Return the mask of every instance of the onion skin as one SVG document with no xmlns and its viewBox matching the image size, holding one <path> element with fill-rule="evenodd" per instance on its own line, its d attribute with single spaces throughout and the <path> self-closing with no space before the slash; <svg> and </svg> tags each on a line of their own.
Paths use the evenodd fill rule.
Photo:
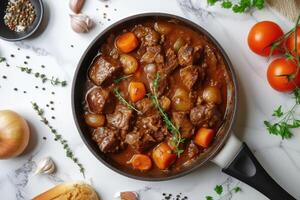
<svg viewBox="0 0 300 200">
<path fill-rule="evenodd" d="M 30 132 L 29 127 L 25 119 L 15 112 L 10 110 L 4 110 L 0 111 L 0 159 L 6 159 L 18 156 L 19 155 L 24 151 L 28 144 L 29 140 Z"/>
</svg>

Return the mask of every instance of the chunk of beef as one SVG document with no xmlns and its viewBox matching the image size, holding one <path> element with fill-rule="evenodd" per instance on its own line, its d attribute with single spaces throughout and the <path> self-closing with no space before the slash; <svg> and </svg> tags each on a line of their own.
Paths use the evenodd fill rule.
<svg viewBox="0 0 300 200">
<path fill-rule="evenodd" d="M 152 63 L 163 63 L 164 61 L 164 59 L 162 55 L 161 54 L 161 48 L 158 44 L 157 46 L 153 46 L 149 47 L 146 48 L 146 52 L 144 54 L 141 59 L 141 62 L 149 64 Z"/>
<path fill-rule="evenodd" d="M 180 76 L 183 84 L 190 90 L 191 90 L 193 86 L 196 82 L 198 78 L 199 74 L 199 72 L 198 67 L 192 66 L 194 65 L 190 65 L 181 69 L 180 70 Z"/>
<path fill-rule="evenodd" d="M 146 98 L 145 98 L 141 100 L 136 103 L 136 104 L 137 109 L 142 113 L 140 114 L 144 114 L 152 108 L 153 108 L 153 104 L 151 100 L 152 99 Z"/>
<path fill-rule="evenodd" d="M 215 69 L 217 67 L 217 63 L 218 61 L 213 49 L 208 45 L 206 45 L 204 49 L 205 59 L 204 57 L 204 62 L 207 63 L 208 67 L 211 69 Z"/>
<path fill-rule="evenodd" d="M 126 142 L 133 147 L 136 151 L 141 152 L 148 150 L 150 148 L 156 144 L 164 140 L 165 137 L 168 133 L 167 129 L 164 127 L 162 121 L 158 112 L 155 112 L 150 114 L 146 116 L 138 117 L 136 125 L 133 131 L 126 136 Z"/>
<path fill-rule="evenodd" d="M 195 129 L 193 125 L 188 118 L 187 113 L 183 112 L 173 112 L 172 114 L 172 118 L 174 123 L 177 128 L 178 126 L 182 137 L 185 138 L 191 138 L 194 134 L 194 129 Z"/>
<path fill-rule="evenodd" d="M 178 50 L 178 60 L 180 65 L 185 66 L 193 64 L 196 62 L 196 63 L 200 63 L 200 59 L 203 53 L 203 47 L 202 45 L 198 45 L 194 47 L 189 46 L 189 44 L 187 44 L 183 46 Z"/>
<path fill-rule="evenodd" d="M 116 152 L 121 148 L 120 146 L 120 142 L 118 138 L 119 131 L 117 129 L 113 129 L 105 127 L 101 127 L 94 130 L 94 132 L 92 134 L 92 138 L 98 145 L 100 149 L 103 153 L 111 153 Z"/>
<path fill-rule="evenodd" d="M 188 146 L 188 156 L 190 159 L 194 158 L 199 155 L 200 151 L 196 144 L 193 142 L 193 139 Z"/>
<path fill-rule="evenodd" d="M 178 64 L 178 62 L 177 57 L 173 49 L 169 48 L 166 52 L 166 61 L 161 70 L 164 73 L 168 75 L 169 74 L 174 70 L 177 68 Z"/>
<path fill-rule="evenodd" d="M 100 87 L 93 87 L 87 92 L 86 97 L 86 101 L 90 112 L 97 114 L 102 114 L 104 110 L 104 108 L 108 103 L 110 100 L 110 92 L 107 90 Z"/>
<path fill-rule="evenodd" d="M 198 105 L 198 106 L 193 108 L 190 112 L 190 119 L 193 125 L 205 127 L 213 127 L 217 125 L 221 122 L 221 118 L 222 116 L 218 109 L 216 105 L 212 104 L 207 104 L 203 105 Z"/>
<path fill-rule="evenodd" d="M 184 66 L 193 64 L 193 51 L 194 51 L 193 47 L 192 47 L 187 44 L 183 46 L 178 50 L 178 60 L 180 65 Z"/>
<path fill-rule="evenodd" d="M 115 74 L 121 70 L 121 67 L 116 62 L 103 57 L 104 56 L 100 56 L 96 58 L 91 67 L 89 70 L 89 77 L 92 81 L 95 84 L 99 86 L 105 82 L 111 80 L 114 76 Z"/>
<path fill-rule="evenodd" d="M 114 113 L 110 114 L 107 114 L 106 117 L 108 125 L 114 127 L 118 129 L 127 130 L 129 129 L 130 125 L 130 120 L 133 115 L 133 111 L 126 106 L 122 105 L 123 104 L 118 104 L 115 109 Z"/>
<path fill-rule="evenodd" d="M 160 34 L 153 29 L 152 28 L 141 25 L 137 25 L 133 30 L 134 34 L 139 38 L 142 43 L 142 46 L 153 46 L 158 44 L 160 40 Z"/>
</svg>

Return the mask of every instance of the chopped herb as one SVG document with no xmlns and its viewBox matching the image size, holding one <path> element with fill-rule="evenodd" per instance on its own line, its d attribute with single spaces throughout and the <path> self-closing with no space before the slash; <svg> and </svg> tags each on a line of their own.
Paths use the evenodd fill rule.
<svg viewBox="0 0 300 200">
<path fill-rule="evenodd" d="M 213 197 L 209 196 L 204 197 L 207 199 L 205 200 L 213 200 Z"/>
<path fill-rule="evenodd" d="M 123 80 L 124 80 L 133 76 L 132 73 L 131 75 L 123 76 L 114 80 L 113 82 L 116 84 L 122 81 Z"/>
<path fill-rule="evenodd" d="M 219 195 L 221 195 L 223 191 L 223 189 L 222 185 L 216 185 L 214 189 L 215 192 Z"/>
<path fill-rule="evenodd" d="M 130 109 L 134 110 L 138 113 L 140 113 L 140 112 L 139 110 L 135 108 L 133 104 L 127 101 L 126 100 L 122 95 L 120 91 L 118 90 L 120 89 L 115 88 L 113 91 L 115 95 L 119 100 L 119 101 Z"/>
<path fill-rule="evenodd" d="M 0 63 L 7 61 L 6 60 L 6 58 L 4 57 L 0 57 Z"/>
<path fill-rule="evenodd" d="M 21 71 L 26 73 L 29 74 L 33 75 L 37 78 L 41 79 L 42 83 L 46 83 L 46 82 L 50 81 L 51 84 L 55 86 L 59 85 L 60 86 L 64 87 L 68 84 L 66 83 L 68 82 L 59 80 L 59 78 L 52 77 L 51 79 L 46 76 L 46 75 L 39 72 L 32 72 L 34 71 L 30 68 L 26 67 L 18 67 Z"/>
<path fill-rule="evenodd" d="M 83 166 L 74 155 L 74 154 L 70 147 L 68 143 L 65 139 L 63 139 L 62 135 L 58 134 L 57 130 L 52 127 L 49 123 L 49 122 L 44 115 L 44 110 L 39 107 L 37 103 L 33 102 L 31 102 L 33 108 L 41 119 L 41 122 L 45 124 L 50 130 L 51 132 L 54 136 L 54 140 L 60 143 L 63 147 L 66 153 L 66 156 L 69 158 L 79 167 L 80 173 L 82 173 L 83 177 L 85 177 L 85 170 Z"/>
<path fill-rule="evenodd" d="M 300 90 L 298 87 L 294 92 L 295 103 L 287 112 L 283 112 L 282 110 L 282 106 L 280 106 L 276 109 L 273 112 L 272 116 L 273 116 L 278 120 L 273 123 L 270 122 L 265 120 L 264 123 L 269 133 L 273 135 L 279 136 L 283 139 L 287 139 L 292 137 L 292 134 L 291 129 L 297 128 L 300 127 L 300 119 L 296 119 L 295 115 L 295 111 L 296 107 L 300 104 Z"/>
<path fill-rule="evenodd" d="M 241 190 L 242 189 L 238 186 L 237 185 L 234 189 L 233 187 L 233 191 L 236 193 L 240 192 Z"/>
<path fill-rule="evenodd" d="M 175 148 L 175 152 L 179 158 L 184 151 L 183 149 L 180 149 L 180 144 L 183 143 L 184 143 L 185 139 L 181 137 L 181 135 L 179 130 L 180 129 L 176 127 L 169 118 L 167 114 L 161 106 L 158 99 L 157 93 L 158 85 L 159 87 L 160 76 L 158 73 L 155 79 L 154 78 L 153 85 L 154 89 L 153 94 L 149 94 L 149 96 L 151 99 L 154 105 L 158 110 L 164 121 L 168 130 L 173 134 L 172 141 L 173 144 Z"/>
<path fill-rule="evenodd" d="M 207 0 L 208 5 L 214 6 L 217 2 L 219 2 L 221 3 L 221 7 L 226 9 L 230 9 L 235 13 L 243 13 L 252 9 L 255 8 L 259 10 L 263 9 L 265 1 L 263 0 L 241 0 L 237 1 L 227 0 Z"/>
</svg>

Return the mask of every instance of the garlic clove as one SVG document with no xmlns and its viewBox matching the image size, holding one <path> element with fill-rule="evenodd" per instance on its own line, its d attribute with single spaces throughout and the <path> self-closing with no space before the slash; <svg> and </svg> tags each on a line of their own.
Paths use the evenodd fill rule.
<svg viewBox="0 0 300 200">
<path fill-rule="evenodd" d="M 77 14 L 80 13 L 81 10 L 84 4 L 85 0 L 70 0 L 69 5 L 70 9 L 75 13 Z"/>
<path fill-rule="evenodd" d="M 116 199 L 123 200 L 138 200 L 139 198 L 139 197 L 138 193 L 130 191 L 125 191 L 123 192 L 119 192 L 114 195 L 115 200 Z"/>
<path fill-rule="evenodd" d="M 92 28 L 93 24 L 92 20 L 86 15 L 82 14 L 70 14 L 71 20 L 71 26 L 74 31 L 78 33 L 82 33 L 87 32 Z"/>
<path fill-rule="evenodd" d="M 55 165 L 53 161 L 50 157 L 46 157 L 39 161 L 39 162 L 37 166 L 37 170 L 36 168 L 35 174 L 52 174 L 55 170 L 56 169 Z"/>
</svg>

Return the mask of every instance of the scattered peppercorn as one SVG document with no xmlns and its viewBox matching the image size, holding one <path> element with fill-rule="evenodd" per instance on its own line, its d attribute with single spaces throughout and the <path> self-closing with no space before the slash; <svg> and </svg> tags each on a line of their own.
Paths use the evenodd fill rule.
<svg viewBox="0 0 300 200">
<path fill-rule="evenodd" d="M 26 59 L 30 59 L 30 56 L 26 56 Z"/>
<path fill-rule="evenodd" d="M 24 64 L 27 65 L 29 63 L 26 61 L 24 61 Z"/>
<path fill-rule="evenodd" d="M 56 92 L 51 92 L 52 95 L 56 94 L 54 93 Z"/>
<path fill-rule="evenodd" d="M 47 138 L 45 137 L 43 137 L 43 140 L 47 140 Z"/>
<path fill-rule="evenodd" d="M 110 7 L 108 6 L 110 5 L 105 5 L 106 8 Z"/>
<path fill-rule="evenodd" d="M 183 198 L 182 193 L 180 193 L 176 195 L 173 196 L 170 192 L 170 194 L 162 193 L 163 199 L 161 200 L 188 200 L 188 198 L 189 197 L 185 196 Z"/>
<path fill-rule="evenodd" d="M 28 91 L 23 91 L 24 94 L 28 93 L 26 92 Z"/>
<path fill-rule="evenodd" d="M 34 87 L 37 89 L 40 87 L 36 86 Z"/>
<path fill-rule="evenodd" d="M 50 104 L 54 104 L 54 102 L 52 101 L 50 101 Z"/>
<path fill-rule="evenodd" d="M 15 57 L 15 55 L 13 54 L 11 54 L 10 57 Z"/>
<path fill-rule="evenodd" d="M 42 90 L 46 91 L 45 90 L 47 89 L 43 87 Z"/>
<path fill-rule="evenodd" d="M 43 65 L 41 65 L 41 68 L 45 68 L 45 66 Z"/>
<path fill-rule="evenodd" d="M 3 79 L 7 79 L 7 76 L 3 75 L 2 77 Z"/>
<path fill-rule="evenodd" d="M 55 119 L 55 117 L 53 116 L 50 118 Z"/>
<path fill-rule="evenodd" d="M 18 91 L 18 88 L 14 88 L 14 91 Z"/>
<path fill-rule="evenodd" d="M 72 49 L 73 47 L 74 49 L 74 45 L 70 45 Z"/>
<path fill-rule="evenodd" d="M 52 107 L 51 110 L 54 111 L 54 107 Z"/>
</svg>

